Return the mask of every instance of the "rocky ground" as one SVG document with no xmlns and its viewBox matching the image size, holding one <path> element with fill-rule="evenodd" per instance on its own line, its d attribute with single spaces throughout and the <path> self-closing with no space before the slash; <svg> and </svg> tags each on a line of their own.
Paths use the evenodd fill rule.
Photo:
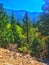
<svg viewBox="0 0 49 65">
<path fill-rule="evenodd" d="M 25 56 L 19 53 L 13 52 L 14 51 L 10 51 L 6 49 L 0 48 L 0 65 L 47 65 L 47 64 L 39 62 L 34 58 L 29 55 L 25 55 Z"/>
</svg>

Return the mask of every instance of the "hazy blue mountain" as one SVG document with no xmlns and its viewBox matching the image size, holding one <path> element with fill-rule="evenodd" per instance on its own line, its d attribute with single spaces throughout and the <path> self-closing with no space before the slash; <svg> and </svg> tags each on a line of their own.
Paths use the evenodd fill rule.
<svg viewBox="0 0 49 65">
<path fill-rule="evenodd" d="M 21 22 L 26 12 L 25 10 L 13 10 L 13 11 L 15 18 L 20 20 Z M 40 12 L 28 12 L 28 14 L 31 20 L 35 22 L 36 20 L 37 22 L 38 16 Z M 11 17 L 12 10 L 8 9 L 5 9 L 5 10 L 9 17 L 10 15 Z"/>
</svg>

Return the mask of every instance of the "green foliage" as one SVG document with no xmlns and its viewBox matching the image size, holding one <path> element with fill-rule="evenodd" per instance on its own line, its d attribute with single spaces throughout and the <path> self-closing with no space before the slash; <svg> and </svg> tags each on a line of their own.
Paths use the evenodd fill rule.
<svg viewBox="0 0 49 65">
<path fill-rule="evenodd" d="M 47 40 L 45 40 L 47 48 L 47 54 L 46 55 L 48 59 L 49 57 L 49 37 L 48 35 Z"/>
<path fill-rule="evenodd" d="M 32 44 L 35 31 L 35 28 L 33 28 L 33 24 L 30 19 L 27 12 L 26 12 L 24 17 L 23 20 L 23 25 L 22 23 L 23 29 L 23 35 L 25 35 L 25 41 L 23 43 L 25 42 L 26 45 L 28 50 L 29 50 L 31 46 Z M 31 51 L 29 51 L 29 52 L 30 52 Z"/>
<path fill-rule="evenodd" d="M 20 30 L 19 32 L 19 27 L 20 26 L 16 25 L 16 21 L 14 17 L 13 13 L 12 11 L 11 22 L 11 43 L 15 43 L 20 42 L 19 35 Z M 18 41 L 18 39 L 19 39 L 19 40 Z"/>
<path fill-rule="evenodd" d="M 34 38 L 31 48 L 32 50 L 31 55 L 33 56 L 40 57 L 40 52 L 41 48 L 40 39 L 39 41 L 38 37 L 34 37 Z"/>
<path fill-rule="evenodd" d="M 46 56 L 46 52 L 49 57 L 49 14 L 43 14 L 39 16 L 39 19 L 37 24 L 33 23 L 32 22 L 29 17 L 27 11 L 25 15 L 24 14 L 23 23 L 20 23 L 19 20 L 16 20 L 12 11 L 11 19 L 9 19 L 9 18 L 6 13 L 6 11 L 5 13 L 3 8 L 1 8 L 0 11 L 0 47 L 8 48 L 9 46 L 9 44 L 12 44 L 10 43 L 15 44 L 17 45 L 17 49 L 19 53 L 20 52 L 24 54 L 31 54 L 31 56 L 39 57 L 43 57 Z"/>
<path fill-rule="evenodd" d="M 45 13 L 42 13 L 39 17 L 39 19 L 37 25 L 39 32 L 41 32 L 42 35 L 47 36 L 49 35 L 49 14 Z"/>
<path fill-rule="evenodd" d="M 29 33 L 32 26 L 32 24 L 29 17 L 27 12 L 26 12 L 24 17 L 23 20 L 23 32 L 25 33 L 26 37 L 26 43 L 29 44 Z"/>
<path fill-rule="evenodd" d="M 25 54 L 29 54 L 30 49 L 29 52 L 26 46 L 24 46 L 19 48 L 18 47 L 18 52 Z"/>
<path fill-rule="evenodd" d="M 0 42 L 0 46 L 1 48 L 5 48 L 5 49 L 9 47 L 9 44 L 7 42 L 1 41 Z"/>
<path fill-rule="evenodd" d="M 1 47 L 5 47 L 9 44 L 6 43 L 8 43 L 8 39 L 9 31 L 10 31 L 8 27 L 7 27 L 10 23 L 10 21 L 6 13 L 7 12 L 4 12 L 3 8 L 1 8 L 0 13 L 0 40 L 1 46 L 0 44 Z"/>
</svg>

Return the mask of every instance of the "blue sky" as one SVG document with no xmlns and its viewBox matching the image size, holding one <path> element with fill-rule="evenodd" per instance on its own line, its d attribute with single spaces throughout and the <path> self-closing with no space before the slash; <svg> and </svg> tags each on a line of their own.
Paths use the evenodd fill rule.
<svg viewBox="0 0 49 65">
<path fill-rule="evenodd" d="M 4 6 L 4 8 L 16 10 L 24 10 L 32 12 L 41 12 L 42 10 L 41 11 L 41 7 L 43 4 L 43 0 L 0 0 L 0 2 L 2 2 Z"/>
</svg>

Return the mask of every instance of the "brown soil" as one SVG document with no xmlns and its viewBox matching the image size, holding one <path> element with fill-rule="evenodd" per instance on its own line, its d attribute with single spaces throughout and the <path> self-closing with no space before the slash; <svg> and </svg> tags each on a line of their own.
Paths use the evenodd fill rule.
<svg viewBox="0 0 49 65">
<path fill-rule="evenodd" d="M 29 55 L 28 54 L 24 56 L 21 54 L 16 52 L 10 51 L 6 49 L 0 48 L 0 65 L 46 65 L 43 63 L 39 62 L 34 58 Z"/>
</svg>

